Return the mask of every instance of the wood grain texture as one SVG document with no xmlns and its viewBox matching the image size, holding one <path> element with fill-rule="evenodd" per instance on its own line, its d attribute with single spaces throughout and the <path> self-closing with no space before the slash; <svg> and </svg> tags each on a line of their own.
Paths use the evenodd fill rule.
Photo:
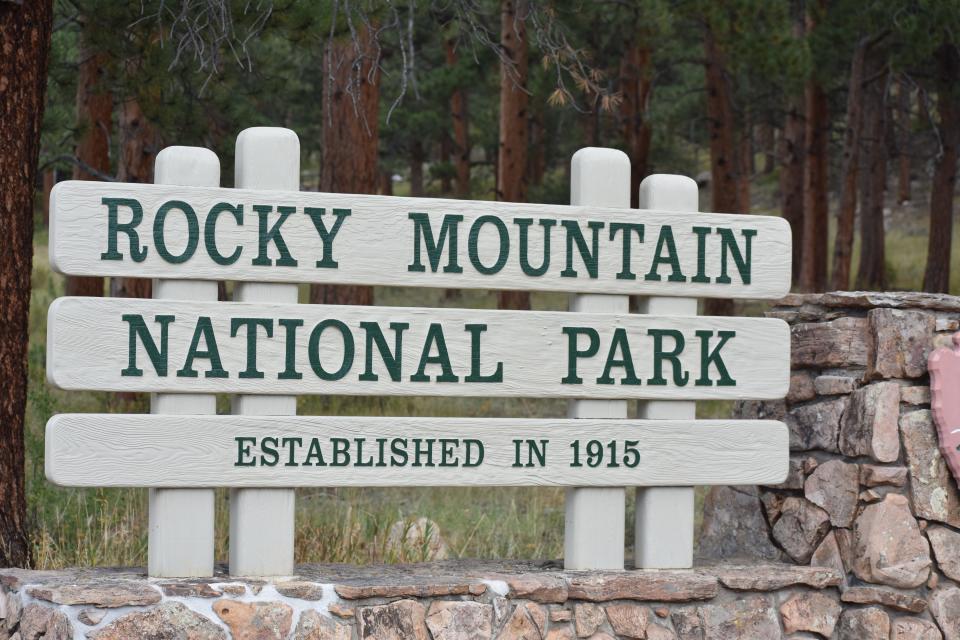
<svg viewBox="0 0 960 640">
<path fill-rule="evenodd" d="M 624 487 L 571 487 L 565 493 L 564 568 L 574 570 L 620 570 L 624 569 L 626 492 Z M 628 208 L 630 201 L 630 159 L 620 150 L 589 147 L 576 151 L 571 162 L 571 204 Z M 577 399 L 568 401 L 568 418 L 601 418 L 624 419 L 628 416 L 627 402 L 622 400 Z M 629 296 L 599 294 L 571 294 L 567 308 L 573 312 L 612 313 L 629 314 Z"/>
<path fill-rule="evenodd" d="M 670 568 L 689 568 L 693 566 L 695 515 L 695 490 L 693 486 L 677 487 L 638 487 L 635 494 L 634 563 L 635 568 L 665 569 Z M 695 181 L 686 176 L 656 174 L 647 177 L 640 183 L 639 204 L 643 209 L 658 209 L 676 211 L 696 210 L 699 205 L 699 190 Z M 638 416 L 647 419 L 694 419 L 696 415 L 696 403 L 688 400 L 653 400 L 638 403 Z M 639 298 L 639 311 L 646 314 L 696 316 L 698 311 L 698 299 L 665 296 Z"/>
<path fill-rule="evenodd" d="M 83 298 L 59 298 L 48 309 L 47 380 L 63 389 L 81 389 L 201 393 L 485 396 L 686 399 L 735 398 L 777 399 L 785 396 L 789 377 L 789 337 L 787 324 L 778 319 L 744 318 L 644 316 L 598 313 L 486 311 L 481 310 L 230 303 Z M 159 348 L 162 343 L 156 315 L 173 315 L 168 325 L 168 375 L 158 376 L 140 339 L 135 343 L 141 376 L 122 376 L 129 363 L 130 324 L 121 320 L 124 314 L 142 315 Z M 664 385 L 648 385 L 653 372 L 654 339 L 649 329 L 675 329 L 683 334 L 686 346 L 677 359 L 690 376 L 684 386 L 675 385 L 670 362 L 663 365 Z M 366 358 L 366 332 L 359 323 L 374 322 L 382 329 L 390 352 L 395 350 L 395 334 L 389 323 L 410 324 L 402 333 L 399 381 L 392 380 L 376 346 L 373 350 L 372 369 L 378 380 L 361 380 Z M 195 335 L 199 317 L 209 318 L 226 377 L 210 377 L 211 359 L 197 356 L 192 363 L 198 377 L 179 377 Z M 717 348 L 719 330 L 736 332 L 718 351 L 735 386 L 700 386 L 702 339 L 694 335 L 697 330 L 713 332 L 706 349 Z M 248 344 L 244 328 L 230 338 L 232 318 L 272 318 L 275 330 L 271 339 L 260 328 L 255 361 L 264 378 L 241 378 L 238 373 L 247 368 Z M 570 336 L 563 333 L 563 327 L 584 327 L 597 330 L 596 356 L 578 358 L 577 373 L 583 384 L 565 384 Z M 639 385 L 621 384 L 626 369 L 614 366 L 609 373 L 615 384 L 596 384 L 603 373 L 614 335 L 621 329 L 628 342 Z M 433 358 L 439 353 L 436 340 L 427 340 L 431 324 L 442 329 L 455 382 L 437 382 L 442 372 L 441 364 L 427 364 L 422 368 L 429 381 L 410 382 L 418 370 L 426 343 Z M 280 379 L 285 365 L 286 331 L 277 323 L 280 317 L 304 321 L 295 334 L 296 368 L 302 379 Z M 315 360 L 330 374 L 345 366 L 343 334 L 353 336 L 354 355 L 351 367 L 337 380 L 320 379 L 310 360 Z M 479 375 L 492 376 L 502 362 L 502 382 L 466 382 L 473 369 L 471 342 L 479 335 Z M 345 323 L 348 333 L 327 326 L 316 341 L 315 358 L 308 358 L 310 337 L 320 322 L 332 319 Z M 579 335 L 577 349 L 587 350 L 590 336 Z M 706 367 L 711 380 L 718 379 L 718 366 Z M 467 325 L 486 325 L 482 332 L 465 331 Z M 663 349 L 673 349 L 673 338 L 663 338 Z M 207 349 L 203 337 L 196 339 L 200 351 Z"/>
<path fill-rule="evenodd" d="M 296 496 L 294 490 L 271 488 L 234 488 L 230 490 L 229 565 L 233 575 L 291 575 L 294 570 L 295 515 Z M 235 183 L 238 187 L 271 190 L 298 190 L 300 175 L 300 146 L 298 136 L 292 130 L 276 127 L 253 127 L 241 131 L 236 140 Z M 298 300 L 298 285 L 254 282 L 237 282 L 232 296 L 236 302 L 261 302 L 296 304 Z M 295 415 L 297 411 L 296 396 L 237 395 L 232 398 L 232 413 L 251 415 Z M 261 525 L 265 522 L 271 522 L 270 528 Z"/>
<path fill-rule="evenodd" d="M 151 489 L 148 498 L 148 574 L 152 577 L 211 577 L 214 571 L 215 497 L 212 489 Z M 154 167 L 154 178 L 157 183 L 179 185 L 220 186 L 220 166 L 218 156 L 207 148 L 173 146 L 162 149 L 157 155 Z M 151 414 L 216 414 L 216 396 L 199 394 L 151 394 Z M 218 301 L 218 287 L 216 282 L 210 281 L 155 279 L 152 287 L 153 299 L 168 299 Z"/>
<path fill-rule="evenodd" d="M 57 184 L 51 194 L 50 259 L 53 269 L 65 274 L 370 285 L 533 290 L 698 297 L 751 298 L 780 298 L 789 291 L 791 243 L 789 225 L 781 218 L 770 216 L 650 211 L 593 207 L 300 192 L 68 181 Z M 174 199 L 188 203 L 196 213 L 198 234 L 205 235 L 207 214 L 218 202 L 244 206 L 241 226 L 229 211 L 219 214 L 213 234 L 218 252 L 228 257 L 238 247 L 241 253 L 234 264 L 220 265 L 212 259 L 201 236 L 196 252 L 183 263 L 172 264 L 161 258 L 153 241 L 154 217 L 162 204 Z M 444 215 L 462 216 L 457 235 L 457 261 L 462 273 L 444 272 L 449 256 L 445 251 L 434 272 L 421 239 L 422 272 L 408 270 L 414 259 L 414 224 L 410 213 L 427 213 L 438 243 Z M 137 199 L 143 207 L 143 218 L 136 230 L 147 252 L 142 262 L 130 260 L 128 235 L 120 232 L 118 247 L 124 260 L 103 260 L 100 255 L 107 250 L 108 218 L 104 197 Z M 485 215 L 502 219 L 509 246 L 505 264 L 495 274 L 483 275 L 472 265 L 470 233 L 474 222 Z M 296 208 L 279 229 L 296 266 L 253 266 L 258 249 L 259 227 L 254 205 L 273 205 L 268 221 L 271 226 L 279 219 L 278 205 Z M 740 231 L 754 229 L 750 284 L 744 284 L 728 254 L 730 284 L 715 283 L 721 268 L 720 227 L 731 229 L 742 251 L 746 245 Z M 571 263 L 577 277 L 561 277 L 566 265 L 567 236 L 563 221 L 577 221 L 589 251 L 593 237 L 588 222 L 603 223 L 598 233 L 597 275 L 591 279 L 574 241 Z M 670 281 L 671 267 L 659 265 L 660 281 L 644 279 L 654 261 L 663 225 L 671 226 L 684 281 Z M 332 232 L 335 209 L 350 209 L 333 242 L 332 259 L 339 264 L 336 268 L 317 268 L 325 246 L 304 207 L 324 208 L 323 222 Z M 529 217 L 529 266 L 535 269 L 543 262 L 544 229 L 541 218 L 556 221 L 550 228 L 551 260 L 543 276 L 526 275 L 520 264 L 520 226 L 513 220 Z M 489 220 L 479 226 L 473 249 L 484 267 L 496 265 L 501 245 L 497 224 Z M 164 232 L 168 252 L 178 256 L 185 248 L 188 227 L 185 216 L 177 209 L 165 215 Z M 644 242 L 631 230 L 631 263 L 636 279 L 617 279 L 623 267 L 623 229 L 611 238 L 611 223 L 644 224 Z M 707 282 L 696 282 L 700 244 L 693 227 L 709 227 L 703 254 Z M 133 214 L 120 206 L 118 222 L 128 222 Z M 281 255 L 272 241 L 268 246 L 272 263 Z M 668 256 L 669 246 L 662 246 L 661 255 Z"/>
<path fill-rule="evenodd" d="M 90 414 L 63 414 L 52 417 L 46 427 L 46 475 L 49 480 L 61 486 L 210 487 L 381 486 L 611 486 L 700 484 L 775 484 L 786 478 L 788 459 L 788 433 L 785 424 L 773 421 L 694 421 L 431 418 L 301 416 L 205 416 Z M 287 466 L 290 450 L 282 448 L 277 466 L 237 467 L 239 437 L 302 438 L 303 446 L 295 450 L 294 461 L 303 462 L 312 437 L 320 439 L 325 462 L 332 462 L 330 438 L 367 438 L 363 454 L 376 453 L 376 438 L 407 438 L 412 453 L 412 438 L 471 438 L 483 441 L 484 457 L 478 467 L 429 467 Z M 624 440 L 637 440 L 641 463 L 635 468 L 606 466 L 607 456 L 599 467 L 570 467 L 572 439 L 586 443 L 593 438 L 605 444 L 617 440 L 619 456 Z M 514 467 L 514 439 L 547 439 L 544 467 Z M 243 460 L 262 452 L 257 443 Z M 462 462 L 465 448 L 457 449 Z M 524 447 L 521 461 L 528 461 Z"/>
</svg>

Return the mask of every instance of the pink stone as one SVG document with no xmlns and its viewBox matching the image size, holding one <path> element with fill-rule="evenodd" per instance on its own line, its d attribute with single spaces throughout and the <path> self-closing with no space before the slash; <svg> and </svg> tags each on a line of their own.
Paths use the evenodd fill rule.
<svg viewBox="0 0 960 640">
<path fill-rule="evenodd" d="M 938 430 L 941 452 L 954 478 L 960 483 L 960 331 L 953 336 L 954 349 L 942 348 L 934 350 L 929 356 L 928 365 L 931 381 L 931 407 Z"/>
</svg>

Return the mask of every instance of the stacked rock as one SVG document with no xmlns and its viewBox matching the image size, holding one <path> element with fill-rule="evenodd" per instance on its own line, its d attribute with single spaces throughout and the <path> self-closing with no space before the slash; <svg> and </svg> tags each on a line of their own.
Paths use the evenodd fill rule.
<svg viewBox="0 0 960 640">
<path fill-rule="evenodd" d="M 960 298 L 936 294 L 847 292 L 812 295 L 790 295 L 766 314 L 789 322 L 792 340 L 791 387 L 784 402 L 738 402 L 736 417 L 780 419 L 790 427 L 790 473 L 784 484 L 766 487 L 725 487 L 712 489 L 707 497 L 698 554 L 708 560 L 759 559 L 833 568 L 845 576 L 836 595 L 842 610 L 839 626 L 842 638 L 960 638 L 960 491 L 939 451 L 938 436 L 931 412 L 927 357 L 934 348 L 950 345 L 952 334 L 960 328 Z"/>
</svg>

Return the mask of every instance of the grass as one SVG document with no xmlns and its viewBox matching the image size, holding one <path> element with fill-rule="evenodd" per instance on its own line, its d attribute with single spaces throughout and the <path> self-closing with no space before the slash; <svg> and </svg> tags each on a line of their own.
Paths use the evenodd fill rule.
<svg viewBox="0 0 960 640">
<path fill-rule="evenodd" d="M 423 560 L 427 552 L 423 546 L 389 544 L 389 531 L 396 521 L 410 523 L 424 515 L 434 521 L 453 556 L 500 558 L 559 558 L 563 553 L 564 490 L 552 488 L 376 488 L 297 490 L 296 562 L 337 562 L 366 563 Z M 47 260 L 46 231 L 36 233 L 30 322 L 28 403 L 26 421 L 28 503 L 35 563 L 39 569 L 78 565 L 145 565 L 147 542 L 147 491 L 131 489 L 68 489 L 51 486 L 43 475 L 43 431 L 46 420 L 56 412 L 148 412 L 146 396 L 123 402 L 114 394 L 65 392 L 51 388 L 44 379 L 46 309 L 55 297 L 63 294 L 63 278 L 51 272 Z M 566 401 L 516 399 L 302 396 L 297 403 L 301 415 L 474 416 L 501 417 L 564 417 Z M 888 269 L 893 289 L 917 289 L 921 284 L 926 252 L 926 207 L 918 206 L 893 207 L 888 224 L 887 243 Z M 485 291 L 464 291 L 449 299 L 442 290 L 379 288 L 374 293 L 378 305 L 495 308 L 495 295 Z M 229 510 L 227 490 L 216 490 L 216 558 L 227 559 Z M 534 309 L 566 309 L 566 296 L 562 294 L 533 294 Z M 730 402 L 699 402 L 699 418 L 729 416 Z M 960 250 L 954 250 L 952 292 L 960 295 Z M 633 540 L 632 496 L 628 495 L 627 540 Z M 762 305 L 743 305 L 742 313 L 754 315 L 762 311 Z M 954 246 L 960 248 L 960 225 L 956 225 Z M 227 397 L 218 401 L 221 412 L 229 410 Z"/>
</svg>

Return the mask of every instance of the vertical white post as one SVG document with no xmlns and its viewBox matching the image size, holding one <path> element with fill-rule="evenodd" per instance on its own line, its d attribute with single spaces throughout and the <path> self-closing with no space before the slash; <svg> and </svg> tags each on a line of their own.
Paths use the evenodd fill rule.
<svg viewBox="0 0 960 640">
<path fill-rule="evenodd" d="M 230 531 L 229 568 L 232 575 L 255 576 L 292 575 L 294 566 L 294 543 L 295 493 L 293 489 L 231 489 L 230 500 Z M 290 129 L 270 127 L 253 127 L 240 132 L 236 142 L 235 163 L 235 187 L 240 188 L 293 191 L 299 190 L 300 150 L 298 136 Z M 233 413 L 247 415 L 296 415 L 296 396 L 240 395 L 233 398 Z M 235 284 L 234 301 L 247 302 L 298 303 L 298 289 L 296 284 L 250 283 Z M 256 224 L 256 214 L 252 211 L 245 211 L 245 224 Z M 279 255 L 275 246 L 271 245 L 267 249 L 274 261 Z M 269 219 L 271 225 L 277 218 L 275 210 Z M 275 337 L 282 328 L 274 327 Z"/>
<path fill-rule="evenodd" d="M 566 493 L 564 567 L 572 570 L 595 569 L 622 570 L 624 565 L 625 529 L 625 488 L 570 488 Z M 572 159 L 571 182 L 571 205 L 628 208 L 630 197 L 630 162 L 626 154 L 618 150 L 602 148 L 584 148 L 575 153 Z M 569 310 L 579 312 L 612 313 L 629 313 L 629 295 L 575 294 L 570 297 Z M 627 402 L 623 400 L 584 400 L 570 400 L 567 414 L 572 418 L 627 418 Z"/>
<path fill-rule="evenodd" d="M 693 563 L 694 487 L 638 487 L 636 496 L 634 559 L 636 568 L 690 568 Z M 640 185 L 639 208 L 663 211 L 699 211 L 699 194 L 696 182 L 687 176 L 657 174 L 646 177 Z M 650 419 L 695 419 L 697 404 L 693 401 L 656 401 L 640 402 L 640 417 Z M 676 297 L 648 297 L 640 299 L 640 313 L 661 315 L 697 315 L 697 299 Z"/>
<path fill-rule="evenodd" d="M 214 575 L 214 490 L 205 488 L 189 489 L 149 489 L 148 574 L 152 577 L 205 577 Z M 155 160 L 155 184 L 219 187 L 220 183 L 220 165 L 217 155 L 206 148 L 175 146 L 161 150 Z M 151 414 L 216 414 L 216 395 L 198 394 L 153 394 L 151 398 Z M 157 280 L 153 282 L 153 298 L 205 301 L 217 301 L 218 289 L 216 281 L 178 280 Z M 174 223 L 175 213 L 170 221 Z"/>
</svg>

